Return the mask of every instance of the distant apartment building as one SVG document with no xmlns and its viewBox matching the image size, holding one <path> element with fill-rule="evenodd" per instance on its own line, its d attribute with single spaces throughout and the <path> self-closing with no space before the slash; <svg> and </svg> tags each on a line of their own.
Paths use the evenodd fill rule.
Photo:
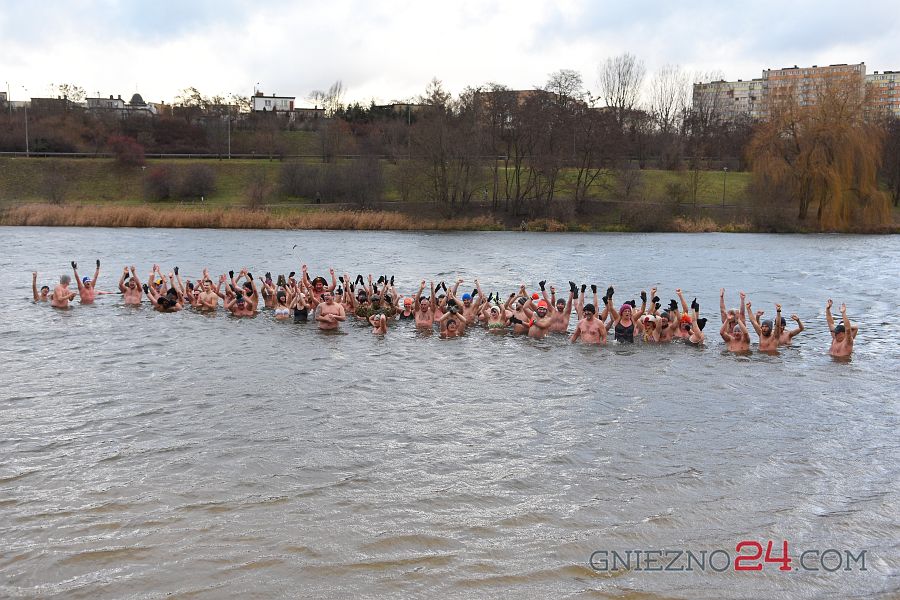
<svg viewBox="0 0 900 600">
<path fill-rule="evenodd" d="M 800 67 L 796 66 L 778 69 L 765 69 L 760 79 L 696 83 L 693 87 L 693 101 L 695 109 L 707 110 L 729 123 L 743 117 L 762 121 L 768 117 L 768 103 L 791 96 L 802 106 L 811 106 L 817 102 L 819 92 L 826 85 L 837 82 L 846 82 L 860 86 L 860 94 L 865 93 L 867 85 L 878 84 L 876 98 L 882 108 L 896 109 L 900 104 L 900 96 L 894 90 L 895 72 L 887 72 L 877 80 L 872 79 L 874 75 L 867 76 L 865 63 L 850 64 L 836 64 L 825 66 Z"/>
<path fill-rule="evenodd" d="M 824 86 L 832 83 L 847 82 L 853 85 L 859 85 L 860 94 L 865 94 L 865 85 L 866 67 L 864 62 L 855 64 L 835 64 L 821 67 L 814 65 L 808 68 L 802 68 L 797 66 L 779 69 L 768 69 L 763 72 L 767 100 L 776 101 L 791 96 L 795 98 L 800 106 L 811 106 L 816 104 L 818 95 Z M 766 118 L 766 110 L 764 106 L 760 118 Z"/>
<path fill-rule="evenodd" d="M 5 92 L 0 92 L 0 104 L 5 104 L 8 100 L 7 96 L 7 92 L 3 91 Z"/>
<path fill-rule="evenodd" d="M 876 71 L 872 74 L 866 75 L 865 80 L 871 96 L 875 111 L 886 114 L 889 113 L 900 118 L 900 71 L 885 71 L 881 73 Z"/>
<path fill-rule="evenodd" d="M 699 110 L 719 115 L 723 119 L 729 122 L 734 122 L 743 118 L 750 119 L 759 119 L 763 110 L 765 84 L 762 79 L 751 79 L 753 80 L 721 81 L 694 84 L 693 91 L 693 106 Z"/>
<path fill-rule="evenodd" d="M 270 112 L 274 111 L 287 113 L 294 110 L 294 106 L 296 97 L 283 97 L 274 95 L 266 96 L 260 91 L 256 91 L 251 98 L 251 112 Z"/>
</svg>

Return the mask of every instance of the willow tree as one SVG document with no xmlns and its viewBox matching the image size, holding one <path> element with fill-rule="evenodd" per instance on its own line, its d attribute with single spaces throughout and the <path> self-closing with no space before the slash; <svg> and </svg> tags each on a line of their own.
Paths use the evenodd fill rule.
<svg viewBox="0 0 900 600">
<path fill-rule="evenodd" d="M 798 90 L 788 88 L 770 89 L 767 120 L 759 125 L 749 145 L 749 156 L 755 179 L 762 189 L 773 189 L 785 192 L 798 204 L 798 218 L 802 221 L 807 219 L 811 210 L 815 210 L 817 226 L 825 230 L 845 229 L 852 226 L 885 224 L 890 221 L 890 206 L 887 195 L 878 189 L 877 174 L 881 158 L 882 130 L 866 119 L 869 102 L 862 77 L 842 75 L 830 77 L 813 89 Z"/>
</svg>

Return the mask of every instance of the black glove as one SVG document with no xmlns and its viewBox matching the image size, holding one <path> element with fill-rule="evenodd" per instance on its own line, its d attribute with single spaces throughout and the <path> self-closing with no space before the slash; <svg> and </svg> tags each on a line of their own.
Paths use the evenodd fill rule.
<svg viewBox="0 0 900 600">
<path fill-rule="evenodd" d="M 672 311 L 677 311 L 678 305 L 677 301 L 673 299 L 670 299 L 669 310 Z"/>
<path fill-rule="evenodd" d="M 73 269 L 77 269 L 77 263 L 75 261 L 71 261 L 71 263 L 70 263 Z"/>
<path fill-rule="evenodd" d="M 646 303 L 647 299 L 647 295 L 645 291 L 643 291 L 640 293 L 640 297 L 643 303 Z"/>
<path fill-rule="evenodd" d="M 586 284 L 582 284 L 580 290 L 583 296 L 584 292 L 585 293 L 587 286 Z"/>
<path fill-rule="evenodd" d="M 636 308 L 636 301 L 633 299 L 628 301 L 625 303 L 631 305 L 633 309 Z"/>
<path fill-rule="evenodd" d="M 474 298 L 478 293 L 478 289 L 476 288 L 474 288 L 471 294 L 472 298 L 474 299 Z"/>
<path fill-rule="evenodd" d="M 339 276 L 338 279 L 341 284 L 344 284 L 344 280 L 343 276 Z"/>
<path fill-rule="evenodd" d="M 442 287 L 445 292 L 449 291 L 448 290 L 446 283 L 447 282 L 442 281 L 441 284 Z"/>
<path fill-rule="evenodd" d="M 662 305 L 658 302 L 654 302 L 655 310 L 659 310 L 659 309 L 661 306 Z"/>
<path fill-rule="evenodd" d="M 609 300 L 611 302 L 614 294 L 614 288 L 611 286 L 607 288 L 606 296 Z"/>
<path fill-rule="evenodd" d="M 249 273 L 248 271 L 247 275 L 248 279 L 250 279 L 252 282 L 253 278 L 252 273 Z"/>
<path fill-rule="evenodd" d="M 98 259 L 96 259 L 96 267 L 99 268 L 100 266 L 100 260 Z"/>
<path fill-rule="evenodd" d="M 696 298 L 694 298 L 691 304 L 692 311 L 693 310 L 699 312 L 699 305 Z"/>
<path fill-rule="evenodd" d="M 697 320 L 697 324 L 698 328 L 702 331 L 704 329 L 707 322 L 707 318 L 698 318 Z"/>
<path fill-rule="evenodd" d="M 596 284 L 592 284 L 590 285 L 592 293 L 597 293 L 597 288 Z"/>
<path fill-rule="evenodd" d="M 338 296 L 342 296 L 343 294 L 343 289 L 340 287 L 339 286 L 336 290 L 336 295 Z"/>
<path fill-rule="evenodd" d="M 145 294 L 148 293 L 149 289 L 147 284 L 145 282 L 142 287 Z"/>
<path fill-rule="evenodd" d="M 230 279 L 234 279 L 234 271 L 230 269 L 229 274 Z"/>
<path fill-rule="evenodd" d="M 351 293 L 355 292 L 355 288 L 353 283 L 349 283 L 348 286 L 351 292 Z"/>
<path fill-rule="evenodd" d="M 602 302 L 604 306 L 608 304 L 608 296 L 603 296 L 602 298 Z"/>
<path fill-rule="evenodd" d="M 577 289 L 577 288 L 576 284 L 572 281 L 569 281 L 570 291 L 570 292 L 575 293 Z"/>
<path fill-rule="evenodd" d="M 653 302 L 658 304 L 660 300 L 661 299 L 657 296 L 654 296 L 652 299 Z"/>
<path fill-rule="evenodd" d="M 294 278 L 295 274 L 294 270 L 293 272 L 292 270 L 289 274 L 289 278 Z"/>
<path fill-rule="evenodd" d="M 509 322 L 515 324 L 523 324 L 523 321 L 514 316 L 510 316 L 509 318 Z"/>
<path fill-rule="evenodd" d="M 390 285 L 393 286 L 394 284 L 394 278 L 393 274 L 390 278 Z"/>
<path fill-rule="evenodd" d="M 382 284 L 384 281 L 384 276 L 382 275 L 381 277 L 380 275 L 377 281 L 378 284 Z"/>
<path fill-rule="evenodd" d="M 545 291 L 545 288 L 546 280 L 541 280 L 543 281 L 539 281 L 539 288 L 540 286 L 541 291 Z"/>
<path fill-rule="evenodd" d="M 174 268 L 174 274 L 177 275 L 179 274 L 179 268 L 180 267 L 176 266 Z"/>
</svg>

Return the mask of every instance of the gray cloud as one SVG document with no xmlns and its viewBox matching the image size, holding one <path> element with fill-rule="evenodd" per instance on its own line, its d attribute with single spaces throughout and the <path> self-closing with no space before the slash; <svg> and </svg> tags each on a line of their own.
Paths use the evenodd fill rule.
<svg viewBox="0 0 900 600">
<path fill-rule="evenodd" d="M 436 75 L 453 91 L 492 80 L 521 88 L 543 83 L 548 73 L 564 67 L 581 71 L 588 86 L 596 81 L 596 66 L 605 58 L 628 50 L 644 59 L 651 70 L 668 63 L 681 64 L 688 72 L 720 70 L 728 77 L 756 77 L 766 67 L 865 61 L 870 70 L 900 68 L 894 40 L 900 37 L 900 20 L 891 18 L 893 5 L 884 0 L 859 3 L 850 9 L 845 3 L 765 0 L 737 5 L 701 0 L 684 7 L 672 2 L 636 0 L 628 4 L 608 1 L 560 0 L 552 4 L 537 0 L 475 0 L 374 3 L 351 0 L 261 6 L 233 0 L 159 1 L 151 4 L 108 0 L 88 0 L 76 3 L 51 0 L 35 5 L 9 2 L 0 15 L 0 37 L 5 41 L 0 70 L 14 89 L 26 85 L 33 96 L 44 92 L 50 82 L 70 82 L 101 93 L 130 93 L 137 87 L 150 100 L 171 100 L 182 88 L 193 85 L 208 94 L 251 91 L 257 81 L 265 91 L 302 96 L 342 78 L 350 99 L 402 99 L 421 93 L 429 80 Z"/>
</svg>

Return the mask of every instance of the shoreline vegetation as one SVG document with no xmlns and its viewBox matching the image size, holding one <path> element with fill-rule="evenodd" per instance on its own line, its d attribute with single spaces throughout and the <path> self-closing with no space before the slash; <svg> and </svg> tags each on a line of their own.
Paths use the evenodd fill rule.
<svg viewBox="0 0 900 600">
<path fill-rule="evenodd" d="M 92 227 L 442 231 L 702 232 L 815 233 L 824 231 L 879 234 L 900 232 L 900 209 L 893 208 L 885 225 L 863 225 L 864 220 L 854 220 L 855 225 L 820 227 L 815 219 L 798 221 L 793 203 L 754 200 L 752 173 L 653 169 L 603 172 L 588 188 L 589 194 L 580 203 L 567 196 L 575 176 L 571 169 L 560 170 L 559 193 L 549 207 L 523 203 L 517 211 L 507 199 L 492 200 L 485 183 L 473 197 L 451 204 L 431 201 L 422 181 L 411 187 L 404 180 L 413 167 L 403 162 L 379 161 L 377 181 L 353 180 L 353 160 L 324 165 L 313 160 L 268 160 L 152 159 L 141 165 L 122 165 L 110 158 L 4 157 L 0 159 L 0 226 L 75 226 Z M 356 183 L 339 194 L 332 187 L 344 180 Z M 381 191 L 368 197 L 358 191 L 375 186 Z M 321 179 L 324 174 L 332 174 L 334 181 Z"/>
<path fill-rule="evenodd" d="M 390 210 L 340 210 L 252 209 L 237 206 L 209 208 L 185 206 L 109 205 L 53 205 L 45 203 L 27 203 L 0 209 L 0 226 L 92 227 L 107 228 L 194 228 L 395 231 L 520 231 L 543 232 L 661 232 L 696 233 L 716 232 L 739 233 L 772 233 L 778 230 L 756 226 L 750 218 L 720 222 L 709 216 L 677 216 L 652 228 L 635 227 L 627 222 L 601 223 L 565 222 L 550 218 L 524 220 L 514 223 L 494 215 L 450 217 L 409 214 Z M 842 231 L 846 233 L 900 234 L 899 224 L 884 227 Z M 824 231 L 793 228 L 784 233 L 820 233 Z"/>
</svg>

